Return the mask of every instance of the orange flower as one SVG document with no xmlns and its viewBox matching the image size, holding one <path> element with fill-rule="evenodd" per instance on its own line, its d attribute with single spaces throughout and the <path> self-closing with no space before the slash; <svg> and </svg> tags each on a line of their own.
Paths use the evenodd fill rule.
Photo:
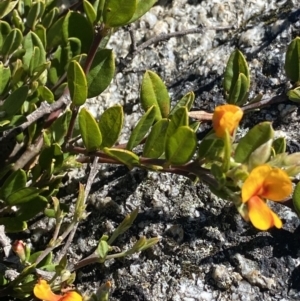
<svg viewBox="0 0 300 301">
<path fill-rule="evenodd" d="M 282 223 L 278 216 L 266 205 L 265 198 L 274 201 L 281 201 L 290 195 L 292 191 L 292 183 L 288 175 L 283 170 L 264 164 L 253 169 L 248 177 L 245 181 L 242 187 L 242 199 L 243 203 L 247 203 L 249 219 L 255 227 L 261 230 L 266 230 L 274 226 L 278 228 L 282 228 Z"/>
<path fill-rule="evenodd" d="M 212 121 L 216 136 L 222 138 L 225 134 L 226 130 L 228 130 L 229 134 L 232 136 L 239 123 L 242 118 L 243 114 L 243 112 L 238 106 L 226 104 L 221 106 L 216 107 L 214 112 L 213 115 Z"/>
<path fill-rule="evenodd" d="M 77 292 L 73 291 L 66 292 L 64 295 L 58 295 L 53 293 L 49 285 L 45 280 L 41 279 L 40 279 L 34 288 L 34 295 L 38 298 L 45 301 L 82 301 L 82 298 Z"/>
</svg>

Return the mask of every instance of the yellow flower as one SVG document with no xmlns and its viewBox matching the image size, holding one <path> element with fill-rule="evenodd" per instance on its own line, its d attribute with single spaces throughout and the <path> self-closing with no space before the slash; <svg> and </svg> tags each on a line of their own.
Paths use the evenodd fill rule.
<svg viewBox="0 0 300 301">
<path fill-rule="evenodd" d="M 292 191 L 292 183 L 288 175 L 283 170 L 264 164 L 253 169 L 248 177 L 245 181 L 242 187 L 242 199 L 243 203 L 247 203 L 249 219 L 255 227 L 261 230 L 266 230 L 274 226 L 278 228 L 282 228 L 282 223 L 278 216 L 266 205 L 265 198 L 274 201 L 281 201 L 290 195 Z"/>
<path fill-rule="evenodd" d="M 214 112 L 213 115 L 212 121 L 216 136 L 222 138 L 225 134 L 225 133 L 227 129 L 231 137 L 238 126 L 238 125 L 243 116 L 243 112 L 238 106 L 226 104 L 221 106 L 216 107 Z"/>
<path fill-rule="evenodd" d="M 62 295 L 58 295 L 53 293 L 48 283 L 44 280 L 40 279 L 34 288 L 34 295 L 38 298 L 45 301 L 82 301 L 82 298 L 77 292 L 73 291 L 69 291 Z"/>
</svg>

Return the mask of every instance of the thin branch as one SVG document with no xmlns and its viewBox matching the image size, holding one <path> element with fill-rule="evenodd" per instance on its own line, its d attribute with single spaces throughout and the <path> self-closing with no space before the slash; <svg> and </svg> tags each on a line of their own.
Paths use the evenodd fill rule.
<svg viewBox="0 0 300 301">
<path fill-rule="evenodd" d="M 30 114 L 26 116 L 27 121 L 20 125 L 8 131 L 7 130 L 1 138 L 0 136 L 0 142 L 9 137 L 18 135 L 20 133 L 24 131 L 32 124 L 41 118 L 54 112 L 65 107 L 71 103 L 70 97 L 69 90 L 66 88 L 62 96 L 56 101 L 50 105 L 45 101 L 41 103 L 40 107 L 36 110 Z"/>
<path fill-rule="evenodd" d="M 206 27 L 200 26 L 198 27 L 189 29 L 181 31 L 168 33 L 166 34 L 161 34 L 157 36 L 153 37 L 149 39 L 145 42 L 136 47 L 135 43 L 135 39 L 130 30 L 129 33 L 133 42 L 132 47 L 131 45 L 131 50 L 127 55 L 122 61 L 121 63 L 121 67 L 126 67 L 127 64 L 139 53 L 150 46 L 159 42 L 168 40 L 171 38 L 176 37 L 180 37 L 191 34 L 197 34 L 202 33 L 206 30 L 212 30 L 221 31 L 235 29 L 235 28 L 236 27 L 232 26 Z"/>
<path fill-rule="evenodd" d="M 286 94 L 279 94 L 281 95 L 277 95 L 271 98 L 266 99 L 253 103 L 248 104 L 243 106 L 242 109 L 245 113 L 247 113 L 256 109 L 260 109 L 264 107 L 268 106 L 272 104 L 281 103 L 289 100 Z"/>
<path fill-rule="evenodd" d="M 41 134 L 35 141 L 34 143 L 29 145 L 25 151 L 12 167 L 12 170 L 16 171 L 23 168 L 26 165 L 38 155 L 42 148 L 44 140 L 43 139 L 43 135 Z"/>
<path fill-rule="evenodd" d="M 91 189 L 94 179 L 98 172 L 98 159 L 96 156 L 93 161 L 85 189 L 84 204 L 85 204 Z M 77 229 L 79 223 L 76 223 L 73 228 L 69 235 L 65 245 L 64 246 L 57 259 L 57 262 L 59 262 L 67 252 L 72 242 Z"/>
</svg>

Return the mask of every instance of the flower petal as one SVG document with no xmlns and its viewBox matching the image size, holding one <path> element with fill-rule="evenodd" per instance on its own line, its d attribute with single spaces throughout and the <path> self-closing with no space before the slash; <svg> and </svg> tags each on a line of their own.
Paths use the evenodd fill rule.
<svg viewBox="0 0 300 301">
<path fill-rule="evenodd" d="M 35 286 L 33 291 L 35 296 L 40 299 L 46 301 L 59 301 L 62 297 L 61 295 L 57 295 L 52 292 L 51 288 L 47 282 L 44 280 L 42 279 L 41 278 Z"/>
<path fill-rule="evenodd" d="M 274 226 L 278 228 L 282 228 L 282 223 L 277 214 L 272 211 L 266 204 L 263 200 L 256 196 L 252 197 L 252 199 L 251 197 L 247 203 L 248 207 L 248 212 L 249 218 L 252 223 L 257 229 L 262 230 L 267 230 L 272 227 Z"/>
<path fill-rule="evenodd" d="M 242 187 L 242 200 L 243 202 L 247 202 L 250 198 L 256 195 L 260 195 L 262 191 L 264 182 L 266 178 L 272 169 L 269 165 L 264 164 L 257 167 L 253 169 L 248 177 L 245 181 Z"/>
<path fill-rule="evenodd" d="M 214 112 L 212 121 L 214 130 L 217 137 L 223 137 L 226 131 L 227 129 L 229 133 L 231 136 L 235 130 L 238 126 L 239 123 L 242 118 L 243 114 L 243 112 L 238 106 L 232 105 L 227 105 L 224 105 L 216 107 Z"/>
<path fill-rule="evenodd" d="M 263 184 L 263 191 L 261 195 L 262 197 L 275 201 L 281 201 L 287 197 L 292 193 L 292 183 L 289 177 L 286 172 L 278 168 L 273 168 L 269 173 L 266 178 Z"/>
<path fill-rule="evenodd" d="M 77 293 L 77 292 L 74 291 L 70 291 L 66 293 L 65 294 L 60 300 L 61 301 L 82 301 L 82 296 Z"/>
</svg>

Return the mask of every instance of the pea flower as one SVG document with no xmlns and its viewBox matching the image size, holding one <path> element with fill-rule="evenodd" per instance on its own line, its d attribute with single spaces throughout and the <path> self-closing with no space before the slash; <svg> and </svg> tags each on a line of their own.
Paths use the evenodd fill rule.
<svg viewBox="0 0 300 301">
<path fill-rule="evenodd" d="M 52 292 L 50 285 L 44 280 L 40 279 L 34 288 L 34 295 L 38 298 L 45 301 L 82 301 L 82 298 L 77 292 L 73 291 L 69 291 L 62 295 L 58 295 Z"/>
<path fill-rule="evenodd" d="M 220 106 L 218 106 L 215 108 L 212 119 L 213 125 L 213 127 L 215 131 L 216 136 L 222 138 L 225 134 L 227 129 L 231 136 L 233 135 L 241 119 L 242 119 L 243 113 L 242 109 L 237 106 L 228 104 Z"/>
<path fill-rule="evenodd" d="M 272 211 L 266 204 L 266 199 L 274 201 L 282 201 L 292 193 L 292 183 L 286 172 L 278 168 L 264 164 L 253 169 L 248 177 L 245 181 L 242 187 L 242 199 L 243 203 L 247 203 L 249 219 L 255 227 L 261 230 L 267 230 L 274 226 L 278 228 L 282 228 L 282 223 L 277 214 Z"/>
</svg>

